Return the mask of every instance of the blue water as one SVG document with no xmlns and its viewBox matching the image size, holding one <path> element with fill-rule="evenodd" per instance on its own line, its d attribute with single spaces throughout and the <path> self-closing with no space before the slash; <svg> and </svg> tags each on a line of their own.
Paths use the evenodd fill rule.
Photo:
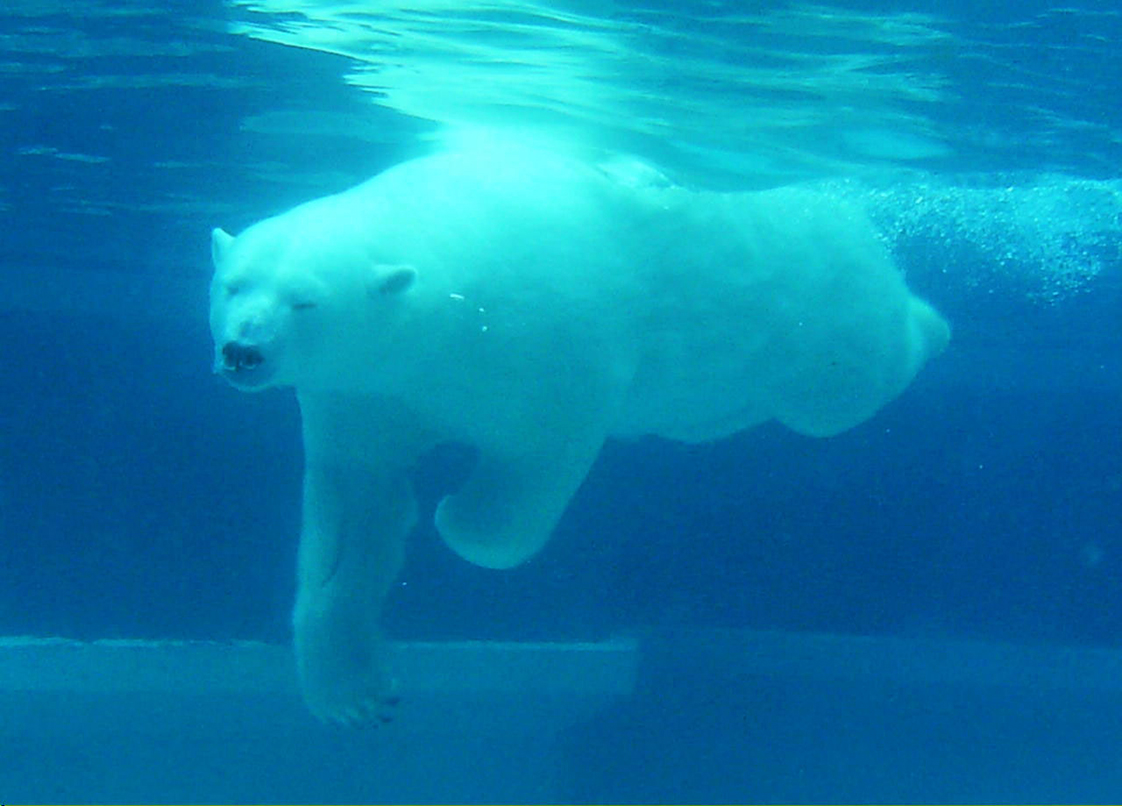
<svg viewBox="0 0 1122 806">
<path fill-rule="evenodd" d="M 400 640 L 588 640 L 717 628 L 814 632 L 1115 648 L 1122 646 L 1122 203 L 1121 12 L 1110 4 L 1016 4 L 995 13 L 976 4 L 863 2 L 827 7 L 774 4 L 749 21 L 734 4 L 622 4 L 595 29 L 596 4 L 558 3 L 549 39 L 532 40 L 540 82 L 529 94 L 517 69 L 490 58 L 526 43 L 526 15 L 434 13 L 389 16 L 411 31 L 447 32 L 447 39 L 398 37 L 398 51 L 377 50 L 377 18 L 354 14 L 330 28 L 328 3 L 17 1 L 0 10 L 0 449 L 0 635 L 287 640 L 300 491 L 299 417 L 291 393 L 239 394 L 212 375 L 206 303 L 211 226 L 234 230 L 314 196 L 342 189 L 424 148 L 439 123 L 511 122 L 638 154 L 687 184 L 726 188 L 808 181 L 867 205 L 913 287 L 952 321 L 953 343 L 899 399 L 858 429 L 816 441 L 769 424 L 720 443 L 688 447 L 655 440 L 609 444 L 542 554 L 506 573 L 475 568 L 450 554 L 423 517 L 384 620 Z M 830 791 L 740 783 L 729 794 L 684 780 L 628 789 L 609 773 L 726 743 L 729 727 L 716 717 L 681 733 L 653 736 L 603 763 L 603 780 L 567 789 L 569 798 L 832 798 Z M 424 511 L 462 478 L 471 456 L 450 446 L 417 470 Z M 1064 789 L 1062 774 L 1054 788 L 1019 792 L 1025 798 L 1118 798 L 1122 791 Z M 839 799 L 876 799 L 878 790 L 925 796 L 856 775 Z M 1115 737 L 1094 707 L 1064 728 Z M 847 720 L 892 698 L 858 688 Z M 772 771 L 796 773 L 805 744 L 793 742 Z M 429 71 L 418 88 L 385 68 L 391 62 Z M 926 740 L 902 716 L 892 729 L 921 750 Z M 286 40 L 327 29 L 341 32 L 325 46 Z M 971 706 L 944 693 L 927 704 L 941 713 Z M 948 799 L 992 798 L 998 789 L 964 787 Z M 857 73 L 837 67 L 855 54 L 875 60 Z M 640 719 L 632 712 L 614 718 L 620 736 Z M 984 778 L 986 756 L 971 758 Z"/>
</svg>

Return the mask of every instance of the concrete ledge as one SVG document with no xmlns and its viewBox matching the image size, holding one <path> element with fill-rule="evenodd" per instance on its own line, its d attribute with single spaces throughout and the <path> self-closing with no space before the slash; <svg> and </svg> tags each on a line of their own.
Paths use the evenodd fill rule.
<svg viewBox="0 0 1122 806">
<path fill-rule="evenodd" d="M 562 800 L 558 735 L 632 693 L 639 658 L 633 644 L 412 643 L 395 645 L 395 667 L 403 698 L 395 722 L 378 728 L 352 729 L 319 724 L 308 714 L 299 697 L 289 648 L 255 643 L 100 641 L 13 638 L 0 640 L 0 802 L 236 803 L 241 802 L 319 803 L 394 802 L 437 803 L 484 802 L 552 802 Z"/>
<path fill-rule="evenodd" d="M 104 641 L 86 643 L 54 639 L 0 638 L 0 802 L 552 803 L 561 802 L 1115 802 L 1122 787 L 1122 650 L 1018 645 L 978 641 L 682 629 L 651 632 L 640 641 L 591 644 L 404 643 L 393 646 L 403 700 L 394 723 L 371 731 L 319 725 L 299 702 L 289 648 L 255 643 Z"/>
<path fill-rule="evenodd" d="M 582 773 L 569 781 L 568 798 L 575 802 L 768 803 L 1115 803 L 1122 788 L 1122 649 L 993 643 L 975 640 L 868 637 L 795 633 L 680 629 L 647 636 L 642 643 L 641 673 L 633 696 L 569 734 L 568 766 Z"/>
<path fill-rule="evenodd" d="M 286 646 L 253 642 L 103 640 L 86 642 L 55 638 L 0 637 L 0 692 L 39 691 L 97 692 L 101 693 L 164 692 L 171 695 L 240 693 L 296 695 L 296 683 L 291 649 Z M 554 695 L 612 697 L 626 695 L 634 686 L 637 662 L 636 645 L 626 642 L 574 644 L 479 642 L 428 643 L 414 642 L 393 644 L 393 665 L 403 693 L 429 696 L 456 693 L 494 694 L 515 691 Z"/>
<path fill-rule="evenodd" d="M 648 661 L 660 656 L 672 664 L 676 656 L 688 655 L 705 674 L 739 677 L 756 675 L 780 679 L 827 682 L 894 683 L 913 685 L 957 684 L 971 687 L 1028 688 L 1038 691 L 1122 692 L 1122 649 L 1007 643 L 957 638 L 920 638 L 740 630 L 683 630 L 663 632 L 645 643 L 644 654 Z"/>
</svg>

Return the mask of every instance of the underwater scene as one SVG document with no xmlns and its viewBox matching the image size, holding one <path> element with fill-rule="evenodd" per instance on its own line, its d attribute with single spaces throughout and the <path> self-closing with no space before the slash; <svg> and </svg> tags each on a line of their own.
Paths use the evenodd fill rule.
<svg viewBox="0 0 1122 806">
<path fill-rule="evenodd" d="M 1122 795 L 1122 39 L 1122 7 L 1110 2 L 594 0 L 4 0 L 0 19 L 0 802 L 389 803 L 1118 802 Z"/>
</svg>

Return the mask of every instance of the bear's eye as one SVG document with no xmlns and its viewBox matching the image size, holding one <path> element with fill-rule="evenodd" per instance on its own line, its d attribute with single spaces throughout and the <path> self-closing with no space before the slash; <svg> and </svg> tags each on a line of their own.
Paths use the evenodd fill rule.
<svg viewBox="0 0 1122 806">
<path fill-rule="evenodd" d="M 238 295 L 242 290 L 242 285 L 239 283 L 227 283 L 224 288 L 226 295 L 230 297 Z"/>
<path fill-rule="evenodd" d="M 315 302 L 307 301 L 296 301 L 291 304 L 292 309 L 299 311 L 314 309 L 318 306 Z"/>
</svg>

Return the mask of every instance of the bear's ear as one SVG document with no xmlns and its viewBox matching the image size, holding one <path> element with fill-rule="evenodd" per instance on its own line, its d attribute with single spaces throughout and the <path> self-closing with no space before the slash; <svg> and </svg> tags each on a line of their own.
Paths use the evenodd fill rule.
<svg viewBox="0 0 1122 806">
<path fill-rule="evenodd" d="M 221 228 L 214 228 L 212 231 L 212 260 L 216 268 L 220 265 L 234 240 L 234 236 L 232 236 Z"/>
<path fill-rule="evenodd" d="M 414 267 L 407 265 L 376 264 L 372 267 L 367 284 L 367 294 L 373 298 L 398 295 L 412 286 L 416 278 L 417 273 Z"/>
</svg>

